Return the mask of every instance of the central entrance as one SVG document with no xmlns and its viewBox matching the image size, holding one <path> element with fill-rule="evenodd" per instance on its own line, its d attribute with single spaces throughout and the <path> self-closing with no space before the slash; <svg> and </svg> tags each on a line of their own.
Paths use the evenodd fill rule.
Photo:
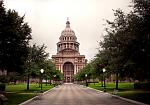
<svg viewBox="0 0 150 105">
<path fill-rule="evenodd" d="M 70 83 L 74 81 L 73 77 L 74 75 L 74 65 L 70 62 L 66 62 L 65 64 L 64 62 L 63 69 L 64 82 L 66 83 Z"/>
</svg>

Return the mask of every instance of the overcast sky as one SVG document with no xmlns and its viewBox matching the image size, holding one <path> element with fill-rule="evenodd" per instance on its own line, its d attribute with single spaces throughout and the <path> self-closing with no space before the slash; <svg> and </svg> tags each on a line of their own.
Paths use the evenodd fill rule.
<svg viewBox="0 0 150 105">
<path fill-rule="evenodd" d="M 5 7 L 8 9 L 14 9 L 18 12 L 21 17 L 25 14 L 25 21 L 29 24 L 32 29 L 32 35 L 33 39 L 32 43 L 37 43 L 38 45 L 45 44 L 47 47 L 47 52 L 51 55 L 49 56 L 56 54 L 56 48 L 57 48 L 56 44 L 59 40 L 60 34 L 61 36 L 61 31 L 65 28 L 67 17 L 69 17 L 70 24 L 72 29 L 74 30 L 77 37 L 77 39 L 80 44 L 80 54 L 85 55 L 88 60 L 92 59 L 97 52 L 98 44 L 99 41 L 102 40 L 102 34 L 103 36 L 105 26 L 103 25 L 107 22 L 104 20 L 113 20 L 114 16 L 113 15 L 113 10 L 120 8 L 126 12 L 129 12 L 129 7 L 131 0 L 4 0 Z"/>
</svg>

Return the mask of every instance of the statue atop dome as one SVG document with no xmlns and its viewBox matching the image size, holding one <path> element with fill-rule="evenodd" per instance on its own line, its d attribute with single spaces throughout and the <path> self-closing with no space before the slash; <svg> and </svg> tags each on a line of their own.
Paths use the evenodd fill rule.
<svg viewBox="0 0 150 105">
<path fill-rule="evenodd" d="M 66 28 L 70 28 L 70 24 L 69 19 L 67 16 Z"/>
</svg>

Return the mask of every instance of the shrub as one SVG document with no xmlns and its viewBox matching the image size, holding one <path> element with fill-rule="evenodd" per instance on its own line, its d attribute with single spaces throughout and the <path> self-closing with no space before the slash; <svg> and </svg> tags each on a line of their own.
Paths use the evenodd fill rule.
<svg viewBox="0 0 150 105">
<path fill-rule="evenodd" d="M 0 91 L 5 91 L 6 85 L 2 83 L 1 85 L 0 83 Z"/>
<path fill-rule="evenodd" d="M 138 83 L 134 83 L 134 89 L 150 89 L 150 82 L 136 82 Z"/>
<path fill-rule="evenodd" d="M 3 83 L 9 83 L 10 78 L 9 77 L 5 75 L 1 75 L 0 78 L 0 82 Z"/>
</svg>

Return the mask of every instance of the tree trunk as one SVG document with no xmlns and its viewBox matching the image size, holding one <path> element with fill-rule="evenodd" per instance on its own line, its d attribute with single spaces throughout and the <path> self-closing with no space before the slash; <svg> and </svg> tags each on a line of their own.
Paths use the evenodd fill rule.
<svg viewBox="0 0 150 105">
<path fill-rule="evenodd" d="M 95 86 L 95 80 L 93 76 L 93 82 Z"/>
<path fill-rule="evenodd" d="M 50 86 L 51 84 L 51 78 L 50 80 Z"/>
<path fill-rule="evenodd" d="M 118 90 L 118 72 L 116 72 L 116 90 Z"/>
<path fill-rule="evenodd" d="M 39 82 L 39 88 L 41 84 L 41 77 L 40 75 Z"/>
<path fill-rule="evenodd" d="M 101 87 L 103 87 L 103 78 L 101 81 Z"/>
<path fill-rule="evenodd" d="M 27 90 L 29 90 L 29 82 L 30 78 L 28 73 L 27 78 Z"/>
<path fill-rule="evenodd" d="M 47 76 L 46 78 L 46 87 L 47 85 Z"/>
</svg>

